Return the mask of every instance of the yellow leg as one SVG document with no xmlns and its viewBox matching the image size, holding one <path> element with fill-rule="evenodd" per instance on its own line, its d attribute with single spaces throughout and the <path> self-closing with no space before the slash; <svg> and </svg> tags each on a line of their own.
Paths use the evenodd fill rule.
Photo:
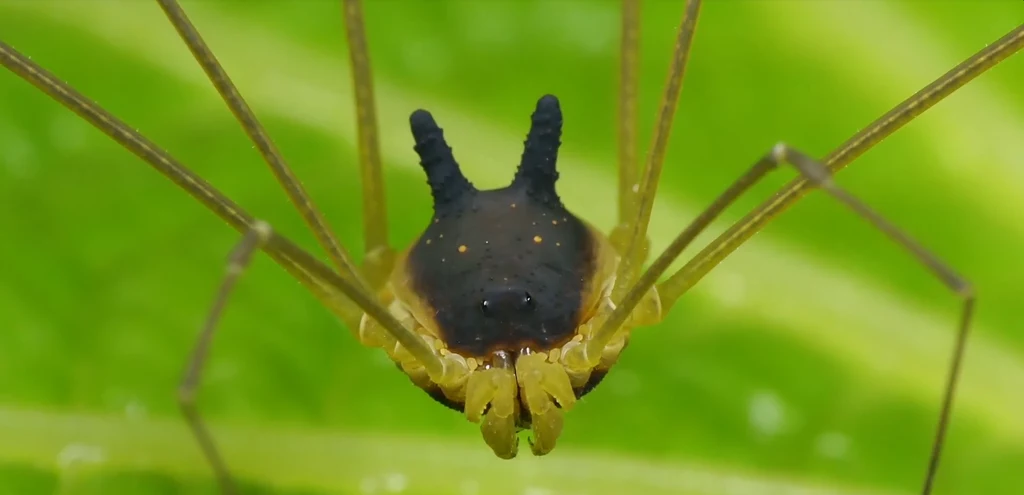
<svg viewBox="0 0 1024 495">
<path fill-rule="evenodd" d="M 364 273 L 370 286 L 376 290 L 383 286 L 393 267 L 395 253 L 389 244 L 386 208 L 371 67 L 363 18 L 362 4 L 360 0 L 343 0 L 344 19 L 348 43 L 353 82 L 357 121 L 359 157 L 363 194 L 363 222 L 366 257 L 363 264 Z"/>
</svg>

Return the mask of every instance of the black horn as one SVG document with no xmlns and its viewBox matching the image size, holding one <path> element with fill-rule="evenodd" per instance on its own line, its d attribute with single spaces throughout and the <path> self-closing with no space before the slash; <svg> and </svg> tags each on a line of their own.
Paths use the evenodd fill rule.
<svg viewBox="0 0 1024 495">
<path fill-rule="evenodd" d="M 544 202 L 559 202 L 555 187 L 558 176 L 556 164 L 563 123 L 562 115 L 557 96 L 546 95 L 539 99 L 532 117 L 531 128 L 526 140 L 523 155 L 512 185 L 525 188 L 531 197 Z"/>
<path fill-rule="evenodd" d="M 431 188 L 435 213 L 441 213 L 447 208 L 457 203 L 468 194 L 475 192 L 475 188 L 463 174 L 444 138 L 443 131 L 436 123 L 431 114 L 425 110 L 420 109 L 413 112 L 410 117 L 410 126 L 415 142 L 414 148 L 421 159 L 420 163 L 427 175 L 427 181 Z"/>
</svg>

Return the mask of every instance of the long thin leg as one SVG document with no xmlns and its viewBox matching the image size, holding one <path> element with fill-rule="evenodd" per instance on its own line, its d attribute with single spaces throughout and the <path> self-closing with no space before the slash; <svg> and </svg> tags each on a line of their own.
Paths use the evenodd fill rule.
<svg viewBox="0 0 1024 495">
<path fill-rule="evenodd" d="M 84 119 L 169 179 L 240 233 L 247 232 L 253 224 L 253 217 L 210 184 L 184 166 L 168 153 L 129 126 L 13 48 L 0 41 L 0 64 Z M 378 323 L 418 360 L 437 381 L 451 371 L 435 350 L 411 330 L 406 328 L 364 288 L 339 275 L 313 256 L 286 238 L 274 233 L 262 248 L 273 259 L 300 282 L 329 309 L 336 314 L 350 327 L 358 328 L 363 313 Z"/>
<path fill-rule="evenodd" d="M 619 266 L 617 274 L 617 283 L 612 295 L 615 301 L 621 300 L 626 290 L 633 284 L 647 255 L 647 229 L 670 135 L 678 100 L 694 34 L 701 4 L 701 0 L 688 0 L 684 8 L 684 13 L 679 29 L 676 43 L 651 146 L 639 188 L 639 194 L 635 220 L 632 224 L 626 251 Z"/>
<path fill-rule="evenodd" d="M 831 171 L 823 164 L 803 153 L 780 143 L 772 151 L 777 162 L 785 161 L 795 166 L 808 181 L 823 190 L 868 221 L 909 252 L 962 300 L 962 309 L 952 358 L 946 382 L 938 423 L 922 490 L 923 495 L 930 495 L 939 462 L 947 430 L 962 360 L 974 307 L 975 295 L 970 283 L 954 272 L 951 268 L 861 201 L 834 183 Z"/>
<path fill-rule="evenodd" d="M 974 307 L 975 298 L 972 286 L 942 261 L 865 204 L 835 184 L 829 168 L 799 151 L 780 143 L 764 156 L 682 232 L 629 291 L 626 296 L 605 322 L 580 349 L 572 359 L 575 364 L 595 365 L 604 346 L 608 344 L 644 295 L 684 248 L 730 204 L 740 195 L 770 171 L 783 163 L 791 164 L 813 185 L 820 188 L 861 216 L 907 251 L 962 300 L 962 307 L 952 359 L 947 379 L 937 428 L 922 493 L 929 494 L 939 462 L 947 430 L 960 369 Z M 658 286 L 660 294 L 675 294 L 671 279 Z M 662 307 L 672 306 L 673 301 L 662 298 Z M 649 315 L 659 319 L 661 315 Z"/>
<path fill-rule="evenodd" d="M 363 263 L 370 286 L 376 289 L 381 287 L 390 273 L 394 259 L 394 253 L 389 244 L 385 199 L 371 67 L 367 45 L 361 0 L 343 0 L 344 19 L 348 42 L 353 82 L 357 121 L 359 157 L 363 192 L 363 222 L 366 258 Z"/>
<path fill-rule="evenodd" d="M 641 0 L 623 0 L 621 14 L 620 83 L 618 99 L 618 142 L 619 146 L 618 167 L 618 222 L 610 237 L 612 243 L 620 254 L 624 254 L 628 248 L 629 237 L 636 214 L 638 185 L 637 156 L 637 93 L 639 66 L 639 45 Z"/>
<path fill-rule="evenodd" d="M 251 261 L 253 254 L 268 241 L 272 233 L 270 225 L 257 219 L 229 255 L 226 272 L 196 343 L 178 390 L 178 402 L 189 425 L 203 453 L 210 463 L 223 493 L 227 495 L 236 493 L 236 488 L 223 459 L 196 406 L 196 393 L 201 383 L 202 375 L 216 327 L 236 283 Z"/>
<path fill-rule="evenodd" d="M 987 46 L 922 89 L 864 128 L 827 155 L 822 161 L 834 173 L 843 169 L 860 155 L 939 102 L 961 87 L 1015 53 L 1024 48 L 1024 23 Z M 665 301 L 675 301 L 748 239 L 809 192 L 812 186 L 811 182 L 803 178 L 799 178 L 784 186 L 764 202 L 718 237 L 673 275 L 670 282 L 658 287 Z"/>
<path fill-rule="evenodd" d="M 261 154 L 301 215 L 342 275 L 365 286 L 350 256 L 337 240 L 334 234 L 274 144 L 225 71 L 176 0 L 156 0 L 193 55 Z"/>
<path fill-rule="evenodd" d="M 641 301 L 658 280 L 681 253 L 726 209 L 736 200 L 773 170 L 777 168 L 778 163 L 770 153 L 758 160 L 738 179 L 722 193 L 689 224 L 678 235 L 634 284 L 626 287 L 625 296 L 617 303 L 616 308 L 592 335 L 585 345 L 577 347 L 580 361 L 573 364 L 574 368 L 581 370 L 595 366 L 600 358 L 602 350 L 616 335 Z M 667 311 L 659 310 L 658 314 L 642 315 L 643 319 L 649 321 L 658 321 Z M 658 306 L 665 306 L 669 303 L 662 303 Z"/>
</svg>

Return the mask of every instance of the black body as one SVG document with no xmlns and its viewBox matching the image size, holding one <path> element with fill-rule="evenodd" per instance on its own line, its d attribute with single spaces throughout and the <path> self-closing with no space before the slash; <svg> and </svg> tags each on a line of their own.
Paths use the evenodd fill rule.
<svg viewBox="0 0 1024 495">
<path fill-rule="evenodd" d="M 587 288 L 595 272 L 596 242 L 590 229 L 563 206 L 555 191 L 557 153 L 563 120 L 556 97 L 546 96 L 539 100 L 520 165 L 510 186 L 500 189 L 479 192 L 462 174 L 444 138 L 430 114 L 420 109 L 410 119 L 417 150 L 432 190 L 435 213 L 431 224 L 411 249 L 405 265 L 414 292 L 433 309 L 438 330 L 449 349 L 467 357 L 486 358 L 497 350 L 518 353 L 524 349 L 544 351 L 561 345 L 573 337 L 583 315 Z"/>
</svg>

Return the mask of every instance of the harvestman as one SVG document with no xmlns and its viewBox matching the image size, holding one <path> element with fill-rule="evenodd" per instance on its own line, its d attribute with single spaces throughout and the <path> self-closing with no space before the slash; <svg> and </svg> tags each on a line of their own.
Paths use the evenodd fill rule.
<svg viewBox="0 0 1024 495">
<path fill-rule="evenodd" d="M 244 235 L 230 255 L 227 272 L 200 335 L 179 390 L 180 405 L 225 494 L 235 492 L 234 483 L 196 409 L 195 396 L 216 323 L 234 285 L 256 250 L 263 250 L 306 287 L 366 345 L 383 348 L 400 369 L 436 400 L 480 423 L 483 437 L 498 457 L 511 458 L 517 454 L 519 431 L 531 428 L 530 447 L 536 456 L 549 453 L 561 431 L 563 412 L 599 383 L 623 350 L 633 327 L 658 323 L 674 302 L 738 246 L 813 188 L 819 188 L 860 215 L 913 255 L 963 301 L 962 314 L 922 493 L 929 495 L 942 450 L 974 302 L 971 284 L 832 180 L 833 174 L 918 115 L 1024 46 L 1024 25 L 1014 29 L 897 106 L 819 161 L 783 143 L 775 145 L 682 231 L 642 274 L 648 253 L 647 229 L 701 1 L 686 0 L 650 151 L 642 168 L 638 168 L 636 124 L 639 1 L 623 0 L 619 117 L 618 223 L 608 237 L 564 208 L 555 189 L 562 117 L 557 98 L 548 94 L 537 102 L 521 163 L 509 187 L 479 191 L 465 178 L 433 117 L 423 109 L 411 113 L 410 125 L 434 201 L 434 217 L 420 238 L 406 250 L 395 252 L 388 243 L 374 98 L 360 0 L 342 0 L 355 89 L 366 252 L 362 265 L 357 265 L 338 241 L 208 47 L 175 0 L 157 0 L 162 9 L 263 156 L 337 269 L 333 269 L 249 214 L 150 141 L 8 45 L 0 41 L 0 59 L 5 67 L 75 112 L 155 168 Z M 791 164 L 801 175 L 725 232 L 668 279 L 657 282 L 680 252 L 740 195 L 781 164 Z"/>
</svg>

